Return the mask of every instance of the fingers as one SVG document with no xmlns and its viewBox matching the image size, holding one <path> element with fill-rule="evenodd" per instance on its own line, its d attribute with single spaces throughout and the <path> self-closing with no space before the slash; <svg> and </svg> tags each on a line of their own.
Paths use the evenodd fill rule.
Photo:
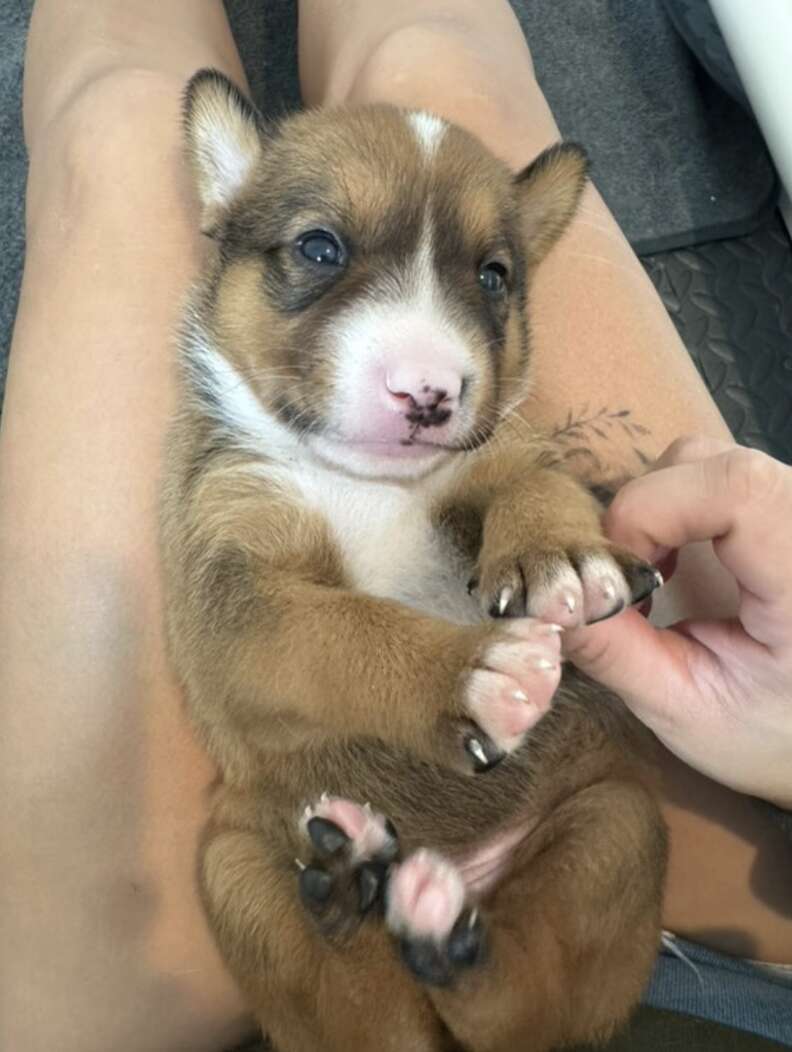
<svg viewBox="0 0 792 1052">
<path fill-rule="evenodd" d="M 685 701 L 696 693 L 690 670 L 695 644 L 671 630 L 657 630 L 636 610 L 629 610 L 609 621 L 566 632 L 564 642 L 565 655 L 582 671 L 619 695 L 634 712 L 663 739 L 674 737 L 672 729 L 684 717 Z"/>
<path fill-rule="evenodd" d="M 651 561 L 664 550 L 678 548 L 690 542 L 712 540 L 718 558 L 737 580 L 741 590 L 740 620 L 752 637 L 773 648 L 792 645 L 792 469 L 762 453 L 710 439 L 698 439 L 675 442 L 660 460 L 658 469 L 628 484 L 619 492 L 606 515 L 606 530 L 612 539 Z"/>
<path fill-rule="evenodd" d="M 696 462 L 735 449 L 737 444 L 721 439 L 717 439 L 701 435 L 692 435 L 681 437 L 672 442 L 655 462 L 653 470 L 672 466 L 676 464 Z"/>
</svg>

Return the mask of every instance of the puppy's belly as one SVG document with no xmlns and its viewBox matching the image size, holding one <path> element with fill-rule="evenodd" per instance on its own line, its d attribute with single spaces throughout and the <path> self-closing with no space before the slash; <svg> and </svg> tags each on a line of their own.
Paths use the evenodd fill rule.
<svg viewBox="0 0 792 1052">
<path fill-rule="evenodd" d="M 502 878 L 508 866 L 510 858 L 516 846 L 528 836 L 536 826 L 536 820 L 526 819 L 509 829 L 489 837 L 481 844 L 474 848 L 469 848 L 455 860 L 464 881 L 468 896 L 478 898 L 488 893 Z"/>
</svg>

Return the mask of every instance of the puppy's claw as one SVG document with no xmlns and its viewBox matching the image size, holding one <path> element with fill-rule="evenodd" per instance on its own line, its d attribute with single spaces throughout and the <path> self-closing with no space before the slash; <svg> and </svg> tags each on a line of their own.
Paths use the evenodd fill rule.
<svg viewBox="0 0 792 1052">
<path fill-rule="evenodd" d="M 478 736 L 472 735 L 465 740 L 465 749 L 473 760 L 475 773 L 483 773 L 494 767 L 503 759 L 505 754 L 497 748 L 491 740 L 480 733 Z"/>
<path fill-rule="evenodd" d="M 337 824 L 316 816 L 309 819 L 307 826 L 307 831 L 313 845 L 322 854 L 331 856 L 337 853 L 345 847 L 349 841 L 349 837 Z"/>
<path fill-rule="evenodd" d="M 635 569 L 628 576 L 631 593 L 631 603 L 634 605 L 641 602 L 647 598 L 657 589 L 663 586 L 664 580 L 660 571 L 653 567 L 642 565 Z"/>
<path fill-rule="evenodd" d="M 498 612 L 502 617 L 505 612 L 513 595 L 513 589 L 509 587 L 504 587 L 501 592 L 498 601 Z"/>
<path fill-rule="evenodd" d="M 477 910 L 473 909 L 467 917 L 463 912 L 449 935 L 446 951 L 449 961 L 458 967 L 470 967 L 476 964 L 480 960 L 483 950 L 483 932 Z"/>
</svg>

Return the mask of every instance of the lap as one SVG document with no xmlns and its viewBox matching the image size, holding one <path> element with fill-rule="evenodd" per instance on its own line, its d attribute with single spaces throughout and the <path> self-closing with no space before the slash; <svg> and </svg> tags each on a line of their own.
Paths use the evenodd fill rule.
<svg viewBox="0 0 792 1052">
<path fill-rule="evenodd" d="M 157 479 L 172 395 L 170 338 L 182 296 L 200 256 L 191 197 L 182 173 L 177 123 L 182 77 L 207 61 L 234 66 L 225 41 L 206 46 L 201 26 L 194 49 L 186 30 L 179 39 L 179 60 L 151 70 L 134 53 L 77 92 L 48 91 L 46 73 L 57 61 L 57 40 L 32 41 L 43 48 L 29 72 L 30 128 L 29 245 L 0 442 L 0 693 L 9 706 L 2 769 L 9 806 L 7 843 L 15 860 L 5 891 L 18 905 L 4 932 L 6 953 L 15 963 L 5 1026 L 10 1047 L 80 1049 L 220 1049 L 246 1030 L 245 1011 L 213 948 L 194 892 L 193 857 L 212 771 L 186 727 L 163 647 L 156 533 Z M 538 406 L 546 422 L 558 421 L 583 394 L 608 395 L 633 408 L 652 433 L 652 453 L 681 430 L 720 431 L 721 426 L 660 309 L 595 198 L 584 214 L 577 241 L 570 237 L 537 293 Z M 519 118 L 490 92 L 491 104 L 472 93 L 449 115 L 472 124 L 488 113 L 492 145 L 527 161 L 553 134 L 526 57 L 513 59 L 533 99 Z M 478 68 L 474 47 L 453 48 L 428 90 L 450 106 L 465 69 Z M 373 65 L 356 81 L 360 99 L 382 93 L 389 71 Z M 566 303 L 571 278 L 594 289 L 573 326 Z M 427 105 L 408 62 L 403 100 Z M 589 259 L 619 244 L 616 261 L 594 269 Z M 622 389 L 624 364 L 637 358 L 646 366 Z M 581 343 L 588 349 L 585 369 L 578 362 Z M 53 0 L 39 0 L 41 21 Z M 602 455 L 618 463 L 618 449 Z"/>
</svg>

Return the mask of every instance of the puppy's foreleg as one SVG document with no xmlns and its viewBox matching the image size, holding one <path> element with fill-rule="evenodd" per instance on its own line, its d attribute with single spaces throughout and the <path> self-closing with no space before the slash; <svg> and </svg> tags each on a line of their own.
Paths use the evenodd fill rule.
<svg viewBox="0 0 792 1052">
<path fill-rule="evenodd" d="M 426 759 L 467 772 L 485 769 L 516 749 L 550 704 L 560 677 L 558 636 L 548 627 L 526 619 L 500 625 L 459 626 L 421 614 L 395 602 L 366 595 L 346 587 L 342 567 L 320 525 L 295 512 L 289 523 L 269 521 L 264 510 L 254 524 L 233 528 L 233 507 L 222 515 L 222 537 L 197 524 L 181 554 L 184 586 L 175 590 L 170 619 L 174 653 L 187 686 L 189 700 L 210 744 L 233 737 L 238 755 L 298 747 L 311 739 L 371 737 L 405 748 Z"/>
<path fill-rule="evenodd" d="M 439 514 L 453 519 L 455 506 L 468 511 L 480 523 L 480 541 L 474 578 L 483 611 L 494 617 L 534 616 L 568 627 L 603 619 L 648 596 L 661 581 L 656 571 L 631 553 L 610 543 L 602 534 L 601 507 L 591 494 L 564 470 L 540 444 L 495 441 L 471 459 L 468 470 L 460 478 Z"/>
</svg>

